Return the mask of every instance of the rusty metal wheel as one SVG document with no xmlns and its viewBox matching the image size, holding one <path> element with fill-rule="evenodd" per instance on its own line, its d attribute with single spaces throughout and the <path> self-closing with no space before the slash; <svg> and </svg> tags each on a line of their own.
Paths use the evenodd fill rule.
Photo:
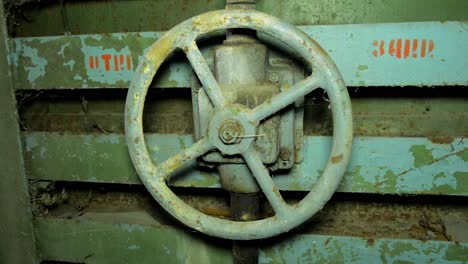
<svg viewBox="0 0 468 264">
<path fill-rule="evenodd" d="M 142 181 L 150 193 L 166 210 L 183 223 L 199 231 L 210 235 L 229 239 L 242 240 L 266 238 L 288 231 L 304 222 L 322 208 L 336 190 L 343 176 L 350 157 L 352 141 L 352 116 L 350 99 L 341 75 L 333 62 L 323 49 L 312 39 L 297 28 L 261 12 L 250 10 L 221 10 L 206 13 L 192 18 L 178 25 L 169 31 L 151 46 L 136 70 L 127 95 L 125 114 L 126 139 L 132 161 Z M 239 133 L 247 135 L 256 133 L 260 121 L 284 108 L 317 88 L 325 89 L 329 97 L 333 115 L 333 143 L 330 157 L 321 177 L 306 197 L 296 205 L 288 205 L 282 197 L 256 151 L 252 146 L 255 139 L 251 137 L 244 137 L 240 142 L 234 142 L 233 137 L 238 138 Z M 227 103 L 216 80 L 196 44 L 197 38 L 210 32 L 229 28 L 247 28 L 263 32 L 283 42 L 304 58 L 306 62 L 313 70 L 312 75 L 279 94 L 252 110 L 242 106 Z M 165 59 L 176 49 L 183 49 L 216 110 L 216 114 L 210 120 L 208 136 L 157 166 L 152 162 L 145 142 L 142 125 L 142 117 L 145 98 L 150 84 L 156 72 Z M 175 195 L 166 184 L 171 174 L 187 162 L 215 149 L 227 154 L 241 154 L 276 214 L 269 218 L 247 222 L 237 222 L 212 217 L 200 212 L 188 205 Z"/>
</svg>

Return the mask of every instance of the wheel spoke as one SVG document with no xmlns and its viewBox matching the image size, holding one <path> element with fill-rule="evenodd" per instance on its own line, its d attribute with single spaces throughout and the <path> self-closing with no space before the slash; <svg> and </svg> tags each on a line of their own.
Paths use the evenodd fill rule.
<svg viewBox="0 0 468 264">
<path fill-rule="evenodd" d="M 322 79 L 318 73 L 314 73 L 314 74 L 303 80 L 299 82 L 293 86 L 282 92 L 273 96 L 268 102 L 265 102 L 255 108 L 252 113 L 252 117 L 255 122 L 259 122 L 269 116 L 274 114 L 285 107 L 293 103 L 319 87 L 320 87 L 322 83 Z"/>
<path fill-rule="evenodd" d="M 199 79 L 202 84 L 205 91 L 213 104 L 217 108 L 222 108 L 225 104 L 225 100 L 222 94 L 222 92 L 211 70 L 199 49 L 194 40 L 188 45 L 183 48 L 187 56 L 187 57 L 191 64 Z"/>
<path fill-rule="evenodd" d="M 278 189 L 275 185 L 266 168 L 263 164 L 257 152 L 252 148 L 242 154 L 252 173 L 263 192 L 279 218 L 285 217 L 288 215 L 289 207 L 282 197 Z"/>
<path fill-rule="evenodd" d="M 159 165 L 156 169 L 156 177 L 162 180 L 167 180 L 173 173 L 175 171 L 180 168 L 186 163 L 202 155 L 215 148 L 207 138 L 204 138 L 191 146 L 181 151 L 175 155 L 171 157 Z"/>
</svg>

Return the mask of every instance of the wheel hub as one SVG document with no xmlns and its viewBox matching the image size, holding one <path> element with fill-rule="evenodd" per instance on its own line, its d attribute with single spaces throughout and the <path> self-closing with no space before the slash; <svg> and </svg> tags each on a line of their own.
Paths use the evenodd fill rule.
<svg viewBox="0 0 468 264">
<path fill-rule="evenodd" d="M 250 121 L 247 115 L 248 109 L 241 105 L 232 104 L 226 107 L 222 110 L 214 114 L 209 123 L 208 139 L 212 142 L 213 145 L 226 155 L 232 155 L 239 154 L 248 149 L 253 142 L 257 129 L 257 125 L 253 122 Z"/>
<path fill-rule="evenodd" d="M 243 137 L 244 137 L 244 130 L 241 123 L 236 120 L 232 119 L 230 119 L 223 122 L 219 130 L 219 137 L 223 143 L 227 144 L 225 145 L 237 144 L 241 142 Z"/>
</svg>

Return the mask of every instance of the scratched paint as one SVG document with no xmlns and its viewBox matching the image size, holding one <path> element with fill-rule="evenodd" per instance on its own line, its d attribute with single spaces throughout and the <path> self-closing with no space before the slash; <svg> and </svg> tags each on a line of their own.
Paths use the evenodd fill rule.
<svg viewBox="0 0 468 264">
<path fill-rule="evenodd" d="M 155 41 L 160 37 L 161 33 L 157 32 L 146 32 L 142 33 L 122 33 L 103 35 L 79 35 L 59 37 L 51 37 L 12 39 L 11 44 L 14 51 L 10 53 L 9 60 L 12 67 L 15 84 L 17 89 L 47 89 L 52 88 L 57 89 L 74 88 L 116 88 L 127 87 L 133 75 L 134 68 L 142 57 L 142 53 Z M 191 76 L 190 67 L 183 62 L 176 61 L 170 67 L 166 67 L 159 72 L 155 79 L 154 85 L 161 88 L 184 87 L 190 86 Z"/>
<path fill-rule="evenodd" d="M 468 259 L 467 251 L 468 245 L 464 243 L 456 244 L 449 242 L 428 241 L 387 239 L 370 239 L 350 237 L 311 235 L 298 235 L 276 244 L 271 248 L 266 248 L 260 251 L 259 262 L 263 264 L 286 263 L 398 263 L 466 263 Z"/>
<path fill-rule="evenodd" d="M 396 86 L 419 85 L 423 86 L 446 85 L 468 85 L 468 72 L 466 68 L 468 56 L 459 56 L 466 53 L 465 45 L 468 41 L 468 25 L 463 22 L 420 22 L 416 23 L 405 23 L 311 26 L 299 27 L 318 42 L 330 55 L 340 70 L 348 86 Z M 147 48 L 161 36 L 161 32 L 145 32 L 141 33 L 120 33 L 100 35 L 84 35 L 11 39 L 13 48 L 10 57 L 13 67 L 16 89 L 90 88 L 124 88 L 128 86 L 132 77 L 131 70 L 127 70 L 126 56 L 130 55 L 132 68 L 136 65 Z M 167 88 L 172 87 L 190 87 L 192 69 L 186 62 L 176 60 L 156 75 L 155 86 Z M 124 70 L 115 71 L 114 55 L 117 55 L 117 64 L 121 65 L 120 55 L 124 56 Z M 110 55 L 108 72 L 103 64 L 102 55 Z M 95 60 L 92 70 L 89 60 L 90 56 L 98 56 L 99 70 Z M 24 47 L 28 47 L 38 51 L 24 54 Z M 65 63 L 71 60 L 76 62 L 72 70 Z M 364 71 L 356 70 L 360 64 L 368 68 Z M 211 46 L 202 51 L 206 54 L 213 51 Z M 35 60 L 35 66 L 31 69 L 31 60 Z M 413 53 L 415 40 L 417 40 L 417 47 Z M 378 58 L 374 57 L 377 50 Z M 394 48 L 390 50 L 391 42 Z M 378 47 L 374 45 L 376 40 Z"/>
<path fill-rule="evenodd" d="M 467 145 L 464 140 L 457 138 L 447 144 L 436 144 L 425 138 L 358 137 L 354 141 L 351 161 L 339 190 L 341 192 L 356 192 L 375 193 L 468 195 L 468 154 Z M 28 177 L 33 179 L 60 180 L 140 184 L 129 158 L 123 135 L 77 135 L 35 132 L 24 134 L 25 159 Z M 304 137 L 304 153 L 306 162 L 298 165 L 291 173 L 274 177 L 275 182 L 281 190 L 309 190 L 317 180 L 327 160 L 331 139 L 327 137 Z M 155 163 L 160 163 L 184 148 L 194 143 L 191 136 L 162 135 L 148 134 L 146 138 L 150 154 Z M 184 186 L 220 188 L 218 174 L 206 171 L 199 171 L 193 163 L 189 163 L 182 173 L 177 175 L 171 184 L 177 186 Z M 41 157 L 41 148 L 47 149 Z M 106 157 L 101 156 L 102 153 L 109 153 Z M 55 166 L 58 162 L 62 166 Z"/>
<path fill-rule="evenodd" d="M 76 263 L 155 263 L 155 259 L 159 263 L 188 263 L 222 263 L 227 259 L 231 259 L 231 252 L 227 246 L 216 245 L 216 247 L 200 238 L 183 230 L 167 226 L 162 226 L 156 222 L 151 225 L 142 225 L 131 223 L 120 224 L 117 215 L 105 220 L 110 222 L 97 221 L 90 215 L 85 214 L 78 221 L 75 219 L 69 220 L 57 218 L 47 218 L 37 217 L 36 224 L 37 246 L 43 259 Z M 130 218 L 131 219 L 138 219 L 138 215 Z M 126 216 L 132 212 L 125 212 Z"/>
<path fill-rule="evenodd" d="M 120 227 L 121 229 L 126 231 L 127 232 L 131 233 L 137 231 L 141 232 L 145 232 L 145 227 L 141 226 L 142 225 L 132 224 L 121 224 Z"/>
<path fill-rule="evenodd" d="M 155 259 L 162 263 L 171 263 L 176 260 L 181 263 L 223 263 L 230 262 L 232 258 L 230 243 L 222 243 L 212 239 L 208 240 L 185 231 L 167 226 L 152 225 L 141 226 L 146 230 L 144 234 L 137 230 L 130 232 L 120 224 L 113 224 L 115 217 L 108 223 L 103 223 L 102 218 L 98 222 L 90 216 L 84 220 L 37 217 L 36 221 L 37 243 L 42 258 L 68 262 L 105 263 L 154 263 Z M 466 263 L 468 259 L 468 244 L 455 242 L 393 239 L 384 238 L 380 239 L 371 239 L 341 236 L 331 236 L 308 234 L 304 235 L 290 235 L 277 242 L 261 247 L 259 253 L 259 263 L 264 264 L 289 263 L 445 263 L 451 264 Z"/>
<path fill-rule="evenodd" d="M 457 155 L 468 151 L 465 143 L 459 138 L 448 144 L 434 144 L 425 138 L 389 138 L 361 137 L 353 142 L 353 152 L 347 173 L 339 190 L 346 192 L 359 192 L 360 188 L 373 189 L 379 193 L 390 193 L 396 190 L 400 193 L 424 193 L 429 192 L 434 194 L 459 192 L 464 193 L 463 186 L 465 180 L 457 181 L 454 176 L 455 171 L 468 172 L 468 163 Z M 297 173 L 293 173 L 292 177 L 296 178 L 295 182 L 309 189 L 313 181 L 306 182 L 303 178 L 312 178 L 317 179 L 320 175 L 320 168 L 324 167 L 331 144 L 330 139 L 325 137 L 306 137 L 304 144 L 304 159 L 309 162 L 299 164 L 296 168 Z M 291 180 L 281 176 L 276 182 L 280 186 Z M 414 152 L 415 148 L 422 148 L 428 151 Z M 434 180 L 434 176 L 443 173 L 441 178 Z M 312 172 L 307 176 L 302 172 Z M 309 149 L 312 145 L 314 150 Z"/>
</svg>

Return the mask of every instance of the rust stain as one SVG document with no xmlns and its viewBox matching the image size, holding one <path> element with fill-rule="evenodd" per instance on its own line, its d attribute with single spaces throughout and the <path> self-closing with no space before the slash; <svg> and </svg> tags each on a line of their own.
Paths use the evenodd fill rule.
<svg viewBox="0 0 468 264">
<path fill-rule="evenodd" d="M 339 154 L 341 155 L 333 156 L 331 159 L 331 160 L 333 164 L 339 163 L 343 158 L 343 154 Z"/>
<path fill-rule="evenodd" d="M 208 215 L 218 216 L 225 217 L 230 217 L 231 215 L 231 213 L 229 209 L 218 208 L 214 207 L 204 207 L 206 208 L 202 208 L 202 212 Z"/>
<path fill-rule="evenodd" d="M 198 19 L 192 19 L 192 27 L 195 29 L 197 29 L 201 27 L 202 25 L 203 27 L 203 23 Z"/>
<path fill-rule="evenodd" d="M 178 159 L 173 159 L 166 162 L 166 166 L 168 173 L 172 173 L 173 172 L 180 167 L 183 163 L 184 162 Z"/>
<path fill-rule="evenodd" d="M 430 137 L 428 138 L 432 143 L 437 144 L 449 144 L 453 142 L 454 138 L 449 136 L 442 136 L 440 137 Z"/>
</svg>

